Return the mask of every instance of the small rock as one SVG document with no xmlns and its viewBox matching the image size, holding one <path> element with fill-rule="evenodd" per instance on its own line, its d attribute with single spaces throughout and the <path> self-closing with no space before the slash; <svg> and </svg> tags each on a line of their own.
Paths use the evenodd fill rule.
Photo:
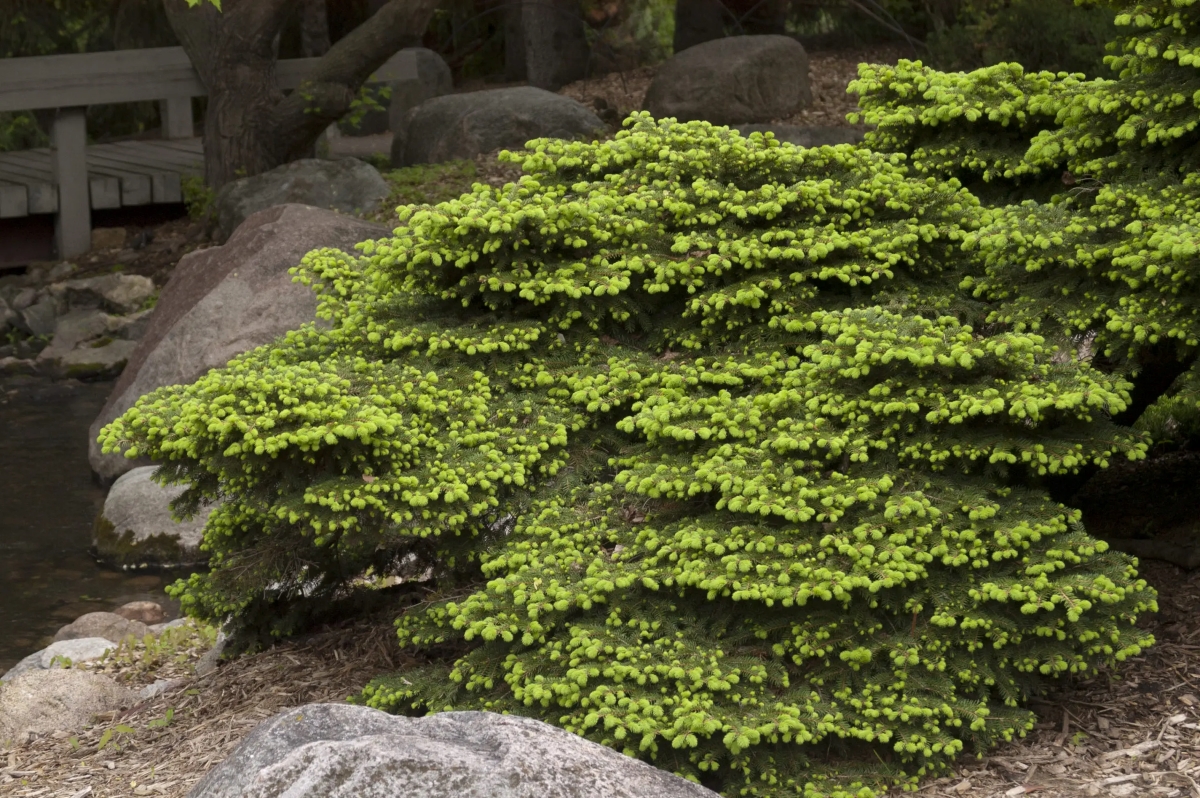
<svg viewBox="0 0 1200 798">
<path fill-rule="evenodd" d="M 534 87 L 526 86 L 447 95 L 426 101 L 408 113 L 402 134 L 397 132 L 393 142 L 392 164 L 398 166 L 466 159 L 501 148 L 522 148 L 527 141 L 538 138 L 574 138 L 590 136 L 605 129 L 604 123 L 590 110 L 573 99 Z"/>
<path fill-rule="evenodd" d="M 150 700 L 157 697 L 162 694 L 176 690 L 188 684 L 190 680 L 186 679 L 177 679 L 165 680 L 159 679 L 138 691 L 138 698 L 141 700 Z"/>
<path fill-rule="evenodd" d="M 33 304 L 19 311 L 20 326 L 34 336 L 44 336 L 53 334 L 57 318 L 56 302 L 51 297 L 43 297 Z"/>
<path fill-rule="evenodd" d="M 294 203 L 356 215 L 376 211 L 390 192 L 390 188 L 375 168 L 353 157 L 331 161 L 314 159 L 297 160 L 258 175 L 233 181 L 220 188 L 214 201 L 218 222 L 220 240 L 224 241 L 252 214 L 275 206 Z"/>
<path fill-rule="evenodd" d="M 102 638 L 118 643 L 130 635 L 140 638 L 149 633 L 148 627 L 143 623 L 125 618 L 114 613 L 106 612 L 92 612 L 84 615 L 59 630 L 54 637 L 55 641 L 60 641 L 94 637 Z"/>
<path fill-rule="evenodd" d="M 11 308 L 7 302 L 0 298 L 0 332 L 11 327 L 18 327 L 20 322 L 20 318 L 16 311 Z"/>
<path fill-rule="evenodd" d="M 95 714 L 113 710 L 134 703 L 134 694 L 107 677 L 95 673 L 70 669 L 28 671 L 0 684 L 0 744 L 25 738 L 30 734 L 39 735 L 59 731 L 73 731 L 82 728 Z"/>
<path fill-rule="evenodd" d="M 76 337 L 88 333 L 91 328 L 76 328 L 73 321 L 67 333 L 61 337 L 57 332 L 63 325 L 56 325 L 56 334 L 51 344 L 38 354 L 37 363 L 40 372 L 54 377 L 97 378 L 112 377 L 120 374 L 137 345 L 136 341 L 115 339 L 108 335 L 76 341 Z M 101 324 L 112 318 L 98 311 L 73 311 L 68 316 L 75 314 L 99 314 Z M 77 320 L 83 323 L 97 321 L 93 318 Z"/>
<path fill-rule="evenodd" d="M 125 244 L 127 234 L 125 228 L 94 228 L 92 231 L 92 250 L 117 249 L 122 248 Z"/>
<path fill-rule="evenodd" d="M 167 613 L 159 603 L 148 601 L 135 601 L 123 605 L 114 610 L 113 613 L 127 619 L 151 625 L 158 624 L 164 621 Z"/>
<path fill-rule="evenodd" d="M 111 317 L 110 328 L 113 335 L 123 339 L 136 341 L 141 339 L 147 332 L 153 312 L 153 308 L 122 316 Z"/>
<path fill-rule="evenodd" d="M 155 286 L 151 279 L 141 275 L 108 274 L 100 276 L 52 284 L 47 290 L 56 302 L 58 313 L 64 314 L 71 310 L 101 308 L 113 313 L 124 314 L 140 310 L 155 293 Z"/>
<path fill-rule="evenodd" d="M 0 374 L 7 375 L 34 375 L 38 371 L 36 362 L 32 359 L 26 359 L 9 356 L 4 357 L 0 357 Z"/>
<path fill-rule="evenodd" d="M 154 624 L 150 625 L 149 629 L 152 634 L 158 635 L 168 630 L 180 627 L 189 623 L 189 619 L 185 617 L 181 617 L 168 622 Z"/>
<path fill-rule="evenodd" d="M 219 632 L 214 646 L 197 660 L 194 671 L 197 676 L 204 676 L 216 670 L 223 654 L 227 643 L 227 638 L 224 632 Z"/>
<path fill-rule="evenodd" d="M 31 306 L 37 301 L 39 293 L 37 289 L 30 287 L 25 287 L 18 291 L 13 297 L 10 302 L 11 307 L 16 311 L 21 311 Z"/>
<path fill-rule="evenodd" d="M 764 122 L 789 116 L 812 103 L 808 57 L 802 45 L 788 36 L 762 35 L 728 37 L 702 43 L 679 52 L 658 69 L 645 97 L 645 107 L 656 118 L 672 117 L 682 121 L 702 120 L 717 124 Z"/>
<path fill-rule="evenodd" d="M 122 567 L 130 567 L 151 564 L 166 567 L 198 564 L 205 559 L 199 549 L 205 524 L 214 507 L 208 507 L 187 521 L 177 521 L 172 516 L 170 505 L 187 487 L 176 485 L 164 487 L 153 481 L 157 466 L 144 466 L 132 470 L 120 476 L 110 489 L 102 511 L 95 522 L 93 543 L 98 556 L 107 563 Z"/>
<path fill-rule="evenodd" d="M 61 262 L 56 264 L 46 271 L 43 278 L 43 282 L 54 282 L 64 280 L 79 269 L 75 264 L 68 262 Z"/>
<path fill-rule="evenodd" d="M 435 798 L 718 798 L 717 794 L 701 786 L 550 725 L 529 718 L 483 712 L 447 712 L 421 718 L 395 717 L 367 707 L 332 704 L 311 704 L 283 712 L 257 726 L 223 763 L 208 774 L 189 794 L 189 798 L 353 798 L 364 796 L 417 796 Z"/>
</svg>

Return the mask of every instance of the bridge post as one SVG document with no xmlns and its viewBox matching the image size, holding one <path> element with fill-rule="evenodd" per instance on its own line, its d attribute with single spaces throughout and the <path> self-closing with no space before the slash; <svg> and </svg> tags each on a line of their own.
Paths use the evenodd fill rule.
<svg viewBox="0 0 1200 798">
<path fill-rule="evenodd" d="M 194 134 L 194 124 L 190 97 L 174 97 L 159 101 L 162 134 L 164 139 L 179 139 L 192 138 Z"/>
<path fill-rule="evenodd" d="M 86 159 L 86 107 L 58 108 L 54 121 L 52 132 L 52 156 L 53 178 L 58 188 L 58 213 L 56 219 L 56 236 L 57 254 L 59 258 L 70 258 L 86 253 L 91 247 L 91 229 L 89 183 Z"/>
</svg>

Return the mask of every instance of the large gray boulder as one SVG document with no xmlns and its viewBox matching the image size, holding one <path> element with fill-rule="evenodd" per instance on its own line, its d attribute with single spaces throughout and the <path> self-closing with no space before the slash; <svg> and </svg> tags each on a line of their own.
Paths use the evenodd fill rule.
<svg viewBox="0 0 1200 798">
<path fill-rule="evenodd" d="M 658 69 L 646 93 L 645 108 L 656 118 L 672 117 L 682 121 L 702 120 L 717 124 L 765 122 L 789 116 L 812 103 L 808 58 L 803 46 L 790 37 L 777 35 L 727 37 L 699 44 L 678 53 Z"/>
<path fill-rule="evenodd" d="M 190 519 L 178 521 L 172 517 L 170 503 L 186 490 L 186 486 L 177 485 L 163 486 L 153 481 L 157 466 L 143 466 L 121 475 L 111 487 L 94 527 L 93 546 L 97 556 L 105 563 L 124 568 L 149 566 L 176 567 L 197 565 L 205 560 L 200 548 L 204 527 L 215 506 L 206 507 Z"/>
<path fill-rule="evenodd" d="M 529 140 L 537 138 L 573 138 L 590 136 L 604 130 L 604 124 L 594 113 L 573 99 L 533 87 L 525 86 L 448 95 L 431 99 L 409 112 L 401 135 L 398 130 L 393 142 L 392 165 L 401 166 L 467 159 L 502 148 L 520 148 Z"/>
<path fill-rule="evenodd" d="M 53 732 L 78 730 L 96 714 L 131 705 L 136 696 L 109 678 L 95 673 L 70 669 L 38 670 L 26 672 L 0 684 L 0 747 L 6 747 L 6 741 L 22 741 L 30 735 L 39 735 Z"/>
<path fill-rule="evenodd" d="M 219 190 L 214 201 L 217 216 L 219 240 L 225 241 L 250 215 L 274 206 L 295 203 L 353 214 L 368 213 L 376 211 L 391 191 L 375 167 L 354 158 L 343 158 L 336 160 L 304 159 L 288 163 L 264 173 L 230 182 Z"/>
<path fill-rule="evenodd" d="M 212 368 L 224 366 L 231 358 L 314 320 L 317 298 L 309 288 L 294 282 L 288 272 L 311 250 L 327 247 L 353 252 L 355 243 L 388 235 L 387 228 L 325 210 L 297 205 L 282 205 L 262 211 L 247 219 L 225 245 L 196 251 L 183 258 L 162 290 L 147 328 L 102 411 L 90 428 L 89 457 L 93 470 L 106 482 L 144 463 L 101 451 L 97 438 L 101 428 L 133 406 L 137 399 L 161 386 L 191 383 Z"/>
<path fill-rule="evenodd" d="M 450 712 L 422 718 L 395 717 L 370 708 L 335 704 L 312 704 L 283 712 L 258 726 L 225 762 L 212 771 L 189 793 L 189 798 L 388 798 L 403 796 L 440 798 L 719 798 L 714 792 L 552 726 L 527 718 L 480 712 Z"/>
</svg>

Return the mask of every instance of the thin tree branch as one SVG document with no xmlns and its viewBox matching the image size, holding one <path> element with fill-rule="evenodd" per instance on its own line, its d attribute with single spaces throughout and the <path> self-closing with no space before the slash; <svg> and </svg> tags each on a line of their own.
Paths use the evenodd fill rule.
<svg viewBox="0 0 1200 798">
<path fill-rule="evenodd" d="M 333 45 L 327 54 L 320 59 L 308 81 L 277 104 L 274 113 L 277 128 L 289 153 L 299 153 L 307 149 L 319 133 L 345 114 L 366 80 L 400 49 L 418 44 L 440 0 L 391 0 L 364 23 Z"/>
</svg>

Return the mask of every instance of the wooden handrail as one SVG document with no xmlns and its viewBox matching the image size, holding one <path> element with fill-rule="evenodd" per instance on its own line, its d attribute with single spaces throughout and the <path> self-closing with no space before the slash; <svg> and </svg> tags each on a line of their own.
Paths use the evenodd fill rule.
<svg viewBox="0 0 1200 798">
<path fill-rule="evenodd" d="M 20 111 L 206 96 L 207 91 L 182 47 L 168 47 L 76 54 L 0 59 L 0 112 Z M 416 59 L 412 51 L 400 51 L 370 78 L 372 82 L 392 82 L 417 78 Z M 295 89 L 307 78 L 319 58 L 299 58 L 278 61 L 277 78 L 281 90 Z"/>
<path fill-rule="evenodd" d="M 52 135 L 54 181 L 58 190 L 58 213 L 56 219 L 56 243 L 59 257 L 73 257 L 89 250 L 91 239 L 89 185 L 86 158 L 86 106 L 146 101 L 160 102 L 164 138 L 189 138 L 193 136 L 191 98 L 208 94 L 182 46 L 63 55 L 0 59 L 0 112 L 57 109 Z M 416 53 L 402 49 L 371 76 L 370 81 L 390 83 L 418 79 Z M 310 74 L 319 58 L 280 60 L 276 68 L 278 86 L 284 90 L 297 89 Z"/>
</svg>

